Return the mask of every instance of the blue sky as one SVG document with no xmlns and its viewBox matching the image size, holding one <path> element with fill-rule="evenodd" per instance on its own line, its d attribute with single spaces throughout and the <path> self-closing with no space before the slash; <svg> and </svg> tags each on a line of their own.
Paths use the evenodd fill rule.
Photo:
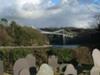
<svg viewBox="0 0 100 75">
<path fill-rule="evenodd" d="M 23 25 L 27 25 L 35 27 L 63 27 L 61 26 L 68 27 L 73 27 L 88 28 L 92 27 L 93 24 L 94 26 L 95 20 L 93 17 L 94 15 L 99 14 L 100 14 L 100 0 L 0 0 L 0 18 L 2 18 L 3 17 L 8 19 L 9 20 L 14 20 Z"/>
<path fill-rule="evenodd" d="M 60 4 L 60 1 L 62 0 L 53 0 L 51 1 L 55 4 Z"/>
</svg>

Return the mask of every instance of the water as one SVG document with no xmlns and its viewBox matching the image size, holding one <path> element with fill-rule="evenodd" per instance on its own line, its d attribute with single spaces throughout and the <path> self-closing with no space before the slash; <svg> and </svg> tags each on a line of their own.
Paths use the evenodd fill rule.
<svg viewBox="0 0 100 75">
<path fill-rule="evenodd" d="M 58 48 L 78 48 L 80 46 L 78 45 L 54 45 L 51 47 Z"/>
</svg>

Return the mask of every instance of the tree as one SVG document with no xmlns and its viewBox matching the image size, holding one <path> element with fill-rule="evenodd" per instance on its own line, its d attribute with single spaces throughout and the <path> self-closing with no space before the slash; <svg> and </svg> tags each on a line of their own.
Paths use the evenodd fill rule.
<svg viewBox="0 0 100 75">
<path fill-rule="evenodd" d="M 8 23 L 8 20 L 6 18 L 2 18 L 1 21 Z"/>
<path fill-rule="evenodd" d="M 0 27 L 0 45 L 4 45 L 3 46 L 7 45 L 11 45 L 12 41 L 12 38 L 10 37 L 5 29 L 5 28 Z"/>
<path fill-rule="evenodd" d="M 6 26 L 8 25 L 8 20 L 5 18 L 1 18 L 1 23 Z"/>
<path fill-rule="evenodd" d="M 20 46 L 22 45 L 27 46 L 25 45 L 29 46 L 36 45 L 41 45 L 48 44 L 49 43 L 46 37 L 43 35 L 38 31 L 30 27 L 22 26 L 18 24 L 14 21 L 13 21 L 8 25 L 10 26 L 4 26 L 4 24 L 0 23 L 0 45 L 4 46 L 5 45 Z M 6 22 L 7 20 L 6 19 L 2 19 L 2 21 Z M 12 44 L 9 44 L 10 43 Z"/>
</svg>

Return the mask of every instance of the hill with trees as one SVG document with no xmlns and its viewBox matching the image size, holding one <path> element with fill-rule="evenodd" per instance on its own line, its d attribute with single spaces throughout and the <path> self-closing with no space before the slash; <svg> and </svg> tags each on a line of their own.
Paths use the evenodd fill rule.
<svg viewBox="0 0 100 75">
<path fill-rule="evenodd" d="M 0 24 L 0 46 L 27 46 L 40 45 L 44 45 L 49 44 L 48 39 L 38 31 L 35 29 L 31 27 L 26 26 L 22 26 L 18 24 L 14 21 L 13 21 L 9 23 L 8 23 L 7 19 L 1 19 Z"/>
</svg>

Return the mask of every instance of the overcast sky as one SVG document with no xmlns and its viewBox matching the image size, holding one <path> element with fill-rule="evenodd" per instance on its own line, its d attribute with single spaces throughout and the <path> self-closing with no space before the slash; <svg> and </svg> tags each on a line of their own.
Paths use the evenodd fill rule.
<svg viewBox="0 0 100 75">
<path fill-rule="evenodd" d="M 9 20 L 14 20 L 21 24 L 25 25 L 29 25 L 35 27 L 60 27 L 64 26 L 73 27 L 87 28 L 92 27 L 93 24 L 95 20 L 94 20 L 93 16 L 96 14 L 100 13 L 100 0 L 0 0 L 0 18 L 7 18 Z"/>
</svg>

